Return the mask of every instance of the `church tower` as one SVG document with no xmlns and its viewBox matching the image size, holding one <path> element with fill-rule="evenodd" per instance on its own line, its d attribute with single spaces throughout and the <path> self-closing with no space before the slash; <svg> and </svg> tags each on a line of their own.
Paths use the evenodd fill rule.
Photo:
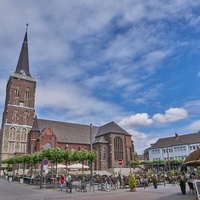
<svg viewBox="0 0 200 200">
<path fill-rule="evenodd" d="M 26 154 L 28 149 L 28 140 L 29 136 L 28 135 L 32 126 L 35 113 L 35 96 L 36 82 L 36 78 L 31 76 L 29 70 L 28 46 L 27 31 L 27 26 L 17 65 L 15 71 L 12 72 L 8 80 L 6 88 L 6 94 L 5 103 L 2 120 L 2 124 L 0 142 L 0 159 L 3 160 L 12 157 L 16 154 Z"/>
</svg>

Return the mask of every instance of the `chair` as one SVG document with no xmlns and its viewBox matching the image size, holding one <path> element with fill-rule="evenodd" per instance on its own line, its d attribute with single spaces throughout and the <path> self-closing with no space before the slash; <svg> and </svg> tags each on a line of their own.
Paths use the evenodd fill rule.
<svg viewBox="0 0 200 200">
<path fill-rule="evenodd" d="M 188 182 L 189 189 L 189 193 L 190 195 L 192 191 L 193 194 L 195 194 L 195 190 L 194 185 L 192 182 Z"/>
</svg>

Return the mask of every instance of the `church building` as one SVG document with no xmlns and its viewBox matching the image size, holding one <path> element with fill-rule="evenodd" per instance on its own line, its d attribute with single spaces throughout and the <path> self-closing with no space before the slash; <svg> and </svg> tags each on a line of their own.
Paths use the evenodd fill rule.
<svg viewBox="0 0 200 200">
<path fill-rule="evenodd" d="M 72 123 L 58 121 L 54 121 L 49 119 L 40 119 L 35 114 L 36 77 L 31 76 L 29 69 L 27 28 L 26 30 L 24 38 L 17 65 L 15 71 L 12 72 L 8 80 L 6 89 L 5 103 L 2 120 L 2 126 L 0 132 L 0 161 L 17 155 L 30 154 L 40 151 L 45 148 L 60 148 L 67 149 L 72 152 L 76 150 L 85 149 L 90 150 L 91 146 L 97 153 L 97 158 L 94 165 L 94 170 L 106 170 L 112 168 L 119 168 L 118 160 L 123 160 L 121 167 L 128 167 L 127 163 L 129 160 L 133 160 L 134 152 L 133 142 L 131 138 L 131 135 L 114 122 L 110 122 L 101 126 L 96 126 Z"/>
</svg>

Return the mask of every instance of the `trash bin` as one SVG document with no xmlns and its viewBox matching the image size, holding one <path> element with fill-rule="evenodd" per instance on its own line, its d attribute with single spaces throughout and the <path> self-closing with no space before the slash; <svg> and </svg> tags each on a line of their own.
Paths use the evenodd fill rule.
<svg viewBox="0 0 200 200">
<path fill-rule="evenodd" d="M 23 178 L 20 178 L 20 184 L 23 184 Z"/>
<path fill-rule="evenodd" d="M 12 177 L 9 177 L 9 182 L 12 182 Z"/>
</svg>

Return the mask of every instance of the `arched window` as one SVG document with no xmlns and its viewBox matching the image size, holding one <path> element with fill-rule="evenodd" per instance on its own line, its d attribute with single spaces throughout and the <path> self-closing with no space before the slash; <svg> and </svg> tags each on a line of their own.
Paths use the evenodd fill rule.
<svg viewBox="0 0 200 200">
<path fill-rule="evenodd" d="M 25 92 L 25 98 L 26 100 L 30 99 L 30 89 L 28 87 Z"/>
<path fill-rule="evenodd" d="M 25 143 L 21 143 L 20 146 L 20 152 L 26 153 L 26 144 Z"/>
<path fill-rule="evenodd" d="M 77 150 L 75 148 L 71 148 L 71 153 L 73 153 Z"/>
<path fill-rule="evenodd" d="M 102 154 L 102 160 L 106 160 L 107 155 L 106 152 L 106 147 L 103 147 Z"/>
<path fill-rule="evenodd" d="M 28 119 L 27 121 L 28 117 L 28 111 L 25 111 L 23 114 L 23 122 L 26 126 Z"/>
<path fill-rule="evenodd" d="M 18 150 L 19 148 L 19 142 L 16 142 L 15 149 Z"/>
<path fill-rule="evenodd" d="M 20 95 L 20 86 L 17 86 L 15 90 L 15 97 L 19 97 Z"/>
<path fill-rule="evenodd" d="M 24 127 L 21 132 L 21 141 L 26 141 L 27 140 L 27 136 L 26 129 Z"/>
<path fill-rule="evenodd" d="M 44 149 L 51 148 L 52 148 L 52 145 L 50 143 L 46 143 L 46 146 L 45 144 Z"/>
<path fill-rule="evenodd" d="M 16 131 L 14 127 L 13 126 L 10 130 L 9 139 L 11 140 L 15 140 L 15 131 Z"/>
<path fill-rule="evenodd" d="M 123 143 L 122 139 L 118 136 L 116 138 L 115 136 L 114 143 L 114 156 L 115 160 L 123 159 Z"/>
<path fill-rule="evenodd" d="M 15 143 L 9 143 L 9 152 L 12 153 L 15 151 Z"/>
<path fill-rule="evenodd" d="M 13 117 L 13 123 L 16 124 L 17 124 L 18 118 L 18 111 L 16 110 L 14 110 Z"/>
</svg>

